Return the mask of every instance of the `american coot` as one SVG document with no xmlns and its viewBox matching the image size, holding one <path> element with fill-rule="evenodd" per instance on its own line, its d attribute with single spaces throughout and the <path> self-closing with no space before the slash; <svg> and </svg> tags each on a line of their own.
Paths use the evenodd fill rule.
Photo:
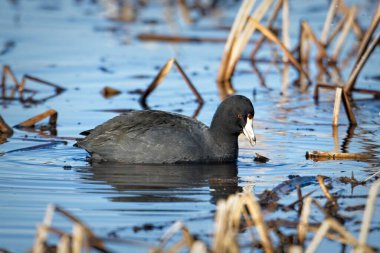
<svg viewBox="0 0 380 253">
<path fill-rule="evenodd" d="M 91 154 L 91 160 L 98 162 L 104 161 L 134 164 L 193 163 L 217 163 L 236 162 L 238 154 L 238 136 L 243 132 L 253 146 L 256 142 L 252 124 L 254 113 L 254 109 L 250 99 L 240 95 L 235 95 L 226 99 L 220 104 L 215 113 L 210 128 L 194 119 L 182 115 L 160 111 L 153 110 L 133 111 L 119 115 L 89 131 L 88 136 L 77 142 L 77 146 L 83 148 Z"/>
</svg>

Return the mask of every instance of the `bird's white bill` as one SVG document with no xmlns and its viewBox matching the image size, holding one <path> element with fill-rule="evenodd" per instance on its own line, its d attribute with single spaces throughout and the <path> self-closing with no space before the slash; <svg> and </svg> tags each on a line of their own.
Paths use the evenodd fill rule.
<svg viewBox="0 0 380 253">
<path fill-rule="evenodd" d="M 253 130 L 253 118 L 251 118 L 247 117 L 247 122 L 243 129 L 243 132 L 244 134 L 248 139 L 251 145 L 254 146 L 256 143 L 256 137 Z"/>
</svg>

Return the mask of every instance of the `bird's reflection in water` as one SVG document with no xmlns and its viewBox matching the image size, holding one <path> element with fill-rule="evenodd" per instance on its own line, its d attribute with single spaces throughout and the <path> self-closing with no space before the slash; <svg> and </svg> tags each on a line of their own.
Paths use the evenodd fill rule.
<svg viewBox="0 0 380 253">
<path fill-rule="evenodd" d="M 242 190 L 238 185 L 237 170 L 236 164 L 232 164 L 172 165 L 133 165 L 109 163 L 99 163 L 87 168 L 88 173 L 82 174 L 82 178 L 90 180 L 97 183 L 102 182 L 112 186 L 112 190 L 113 196 L 109 197 L 110 201 L 117 202 L 193 202 L 198 201 L 201 194 L 206 194 L 200 190 L 209 187 L 207 191 L 210 195 L 210 202 L 214 204 L 220 199 L 226 198 L 231 194 Z"/>
</svg>

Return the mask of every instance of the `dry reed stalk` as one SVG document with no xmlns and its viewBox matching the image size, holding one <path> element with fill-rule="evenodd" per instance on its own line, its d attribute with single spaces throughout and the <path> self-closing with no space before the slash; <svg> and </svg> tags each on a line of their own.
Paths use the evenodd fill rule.
<svg viewBox="0 0 380 253">
<path fill-rule="evenodd" d="M 220 66 L 218 71 L 217 80 L 220 84 L 221 83 L 227 80 L 225 78 L 225 73 L 231 57 L 231 52 L 232 48 L 236 42 L 245 24 L 247 18 L 252 9 L 255 2 L 255 0 L 244 0 L 237 14 L 231 29 L 225 45 Z"/>
<path fill-rule="evenodd" d="M 340 31 L 341 33 L 342 29 L 346 22 L 346 19 L 344 18 L 342 18 L 335 27 L 333 31 L 332 31 L 325 44 L 327 46 L 329 46 L 335 38 L 339 33 Z"/>
<path fill-rule="evenodd" d="M 345 89 L 343 89 L 342 97 L 343 101 L 343 106 L 344 104 L 345 111 L 350 123 L 350 125 L 357 125 L 356 117 L 355 116 L 352 109 L 349 97 Z"/>
<path fill-rule="evenodd" d="M 24 121 L 18 124 L 16 127 L 34 127 L 35 124 L 40 121 L 48 117 L 49 117 L 49 125 L 53 127 L 55 127 L 56 126 L 58 114 L 57 111 L 53 110 L 54 109 L 50 109 L 42 113 Z"/>
<path fill-rule="evenodd" d="M 43 252 L 44 246 L 44 242 L 46 241 L 48 234 L 48 229 L 51 225 L 55 209 L 55 207 L 53 204 L 49 204 L 45 212 L 45 215 L 42 224 L 38 225 L 37 228 L 36 236 L 32 251 L 34 253 L 38 253 Z"/>
<path fill-rule="evenodd" d="M 255 12 L 250 17 L 246 17 L 245 21 L 245 25 L 238 38 L 234 44 L 231 50 L 230 60 L 227 67 L 224 77 L 224 80 L 228 80 L 230 79 L 241 56 L 244 50 L 256 28 L 253 26 L 248 24 L 250 19 L 253 18 L 260 22 L 263 17 L 268 10 L 274 0 L 267 0 L 262 2 Z"/>
<path fill-rule="evenodd" d="M 300 64 L 303 69 L 308 69 L 309 58 L 310 50 L 309 36 L 305 30 L 304 27 L 301 22 L 300 29 L 299 45 L 298 49 L 299 59 Z M 302 86 L 302 90 L 306 89 L 305 85 L 306 81 L 305 79 L 306 79 L 305 75 L 301 72 L 299 72 L 299 81 Z"/>
<path fill-rule="evenodd" d="M 226 208 L 227 210 L 226 202 L 225 200 L 221 200 L 219 201 L 218 201 L 216 213 L 215 218 L 215 227 L 214 240 L 212 248 L 214 252 L 219 252 L 223 249 L 222 245 L 225 234 L 225 222 L 227 219 L 226 213 L 227 214 Z"/>
<path fill-rule="evenodd" d="M 318 60 L 321 60 L 324 56 L 324 58 L 328 58 L 328 55 L 326 51 L 325 47 L 321 41 L 319 41 L 317 37 L 311 28 L 309 24 L 305 21 L 304 20 L 301 24 L 303 31 L 305 31 L 307 34 L 307 38 L 313 41 L 317 47 L 319 51 Z"/>
<path fill-rule="evenodd" d="M 213 247 L 213 252 L 229 252 L 229 250 L 234 251 L 239 248 L 235 239 L 236 235 L 237 235 L 240 223 L 240 219 L 243 206 L 241 202 L 241 197 L 238 195 L 231 195 L 226 201 L 222 200 L 218 202 L 217 213 L 215 219 L 215 231 Z"/>
<path fill-rule="evenodd" d="M 55 88 L 57 94 L 61 93 L 66 89 L 62 87 L 53 83 L 40 79 L 40 78 L 28 75 L 24 75 L 22 78 L 21 82 L 18 82 L 18 81 L 10 67 L 8 65 L 4 65 L 3 67 L 1 83 L 2 93 L 2 98 L 9 98 L 13 99 L 15 94 L 16 89 L 19 92 L 21 97 L 23 96 L 23 93 L 25 89 L 26 81 L 29 80 L 49 86 Z M 6 79 L 7 75 L 9 75 L 15 85 L 15 89 L 11 89 L 11 94 L 8 96 L 6 96 Z"/>
<path fill-rule="evenodd" d="M 284 46 L 288 49 L 292 48 L 291 47 L 291 43 L 289 33 L 290 22 L 289 15 L 289 4 L 288 0 L 282 0 L 282 39 Z M 283 56 L 283 61 L 286 62 L 288 61 L 288 58 L 285 53 Z"/>
<path fill-rule="evenodd" d="M 357 20 L 357 17 L 355 17 L 353 21 L 353 25 L 352 27 L 355 34 L 358 39 L 360 39 L 363 37 L 363 33 L 362 29 L 359 24 Z M 339 11 L 344 15 L 348 15 L 351 9 L 345 4 L 344 0 L 339 0 L 339 2 L 337 6 Z"/>
<path fill-rule="evenodd" d="M 180 221 L 176 221 L 173 225 L 169 227 L 161 237 L 160 239 L 160 243 L 158 246 L 159 249 L 163 249 L 169 240 L 170 239 L 179 231 L 184 227 L 184 224 Z"/>
<path fill-rule="evenodd" d="M 299 184 L 297 184 L 296 188 L 298 200 L 299 206 L 299 216 L 301 213 L 301 211 L 303 207 L 303 198 L 301 188 Z"/>
<path fill-rule="evenodd" d="M 356 16 L 357 11 L 357 7 L 356 6 L 352 6 L 347 16 L 346 21 L 344 25 L 343 29 L 339 38 L 334 49 L 333 54 L 331 60 L 335 62 L 336 62 L 338 58 L 344 43 L 346 40 L 346 39 L 351 27 L 352 27 Z"/>
<path fill-rule="evenodd" d="M 302 207 L 302 209 L 300 218 L 297 230 L 298 232 L 298 241 L 299 245 L 303 246 L 308 230 L 309 222 L 308 220 L 310 215 L 311 209 L 312 198 L 310 197 L 308 197 L 304 199 L 303 209 Z"/>
<path fill-rule="evenodd" d="M 201 241 L 197 240 L 199 241 L 195 241 L 192 246 L 190 250 L 190 253 L 208 253 L 207 247 L 205 243 Z"/>
<path fill-rule="evenodd" d="M 333 127 L 338 125 L 338 120 L 341 101 L 343 100 L 343 103 L 345 110 L 347 116 L 351 125 L 357 125 L 356 117 L 355 116 L 353 112 L 349 98 L 345 89 L 347 87 L 343 87 L 338 85 L 331 85 L 323 83 L 318 83 L 315 87 L 314 93 L 314 97 L 317 101 L 319 98 L 319 89 L 322 88 L 330 89 L 334 89 L 336 90 L 336 94 L 334 102 L 333 119 L 332 123 Z M 373 93 L 375 92 L 370 92 Z"/>
<path fill-rule="evenodd" d="M 64 91 L 65 89 L 56 84 L 46 81 L 37 77 L 36 77 L 29 75 L 24 75 L 20 84 L 19 90 L 21 94 L 23 92 L 26 84 L 26 81 L 29 80 L 39 83 L 55 88 L 56 92 L 56 93 L 60 93 Z"/>
<path fill-rule="evenodd" d="M 5 121 L 0 114 L 0 134 L 4 134 L 11 135 L 13 134 L 13 130 Z"/>
<path fill-rule="evenodd" d="M 311 152 L 306 152 L 306 155 L 307 159 L 313 159 L 324 158 L 337 160 L 344 159 L 357 159 L 359 160 L 364 159 L 368 159 L 373 157 L 372 155 L 363 153 L 340 153 L 328 152 L 318 151 L 315 151 Z"/>
<path fill-rule="evenodd" d="M 334 219 L 332 218 L 328 218 L 323 221 L 321 225 L 308 247 L 305 251 L 305 253 L 311 253 L 315 252 L 322 240 L 326 235 L 329 230 L 329 229 L 333 229 L 338 233 L 342 236 L 341 237 L 345 238 L 347 242 L 354 246 L 358 246 L 358 242 L 355 237 L 350 234 L 345 228 Z"/>
<path fill-rule="evenodd" d="M 319 98 L 319 89 L 321 88 L 335 90 L 337 86 L 322 82 L 320 82 L 316 84 L 314 92 L 314 99 L 318 100 Z"/>
<path fill-rule="evenodd" d="M 46 239 L 48 233 L 46 227 L 41 225 L 38 225 L 34 243 L 32 250 L 33 253 L 39 253 L 44 252 L 45 247 L 44 243 Z"/>
<path fill-rule="evenodd" d="M 183 69 L 179 64 L 174 58 L 170 58 L 167 62 L 161 69 L 156 76 L 152 82 L 144 92 L 141 97 L 140 99 L 140 103 L 145 107 L 147 107 L 146 99 L 157 87 L 167 75 L 171 69 L 173 65 L 177 68 L 183 78 L 190 89 L 196 97 L 197 99 L 199 104 L 204 104 L 204 100 L 203 99 L 184 71 Z"/>
<path fill-rule="evenodd" d="M 193 24 L 193 19 L 191 17 L 190 12 L 185 0 L 178 0 L 178 5 L 181 13 L 184 19 L 184 21 L 188 24 Z"/>
<path fill-rule="evenodd" d="M 329 213 L 315 200 L 308 196 L 305 200 L 300 219 L 298 226 L 298 241 L 301 246 L 304 246 L 304 242 L 308 231 L 315 231 L 315 230 L 308 222 L 311 210 L 311 206 L 314 202 L 314 204 L 327 218 L 325 219 L 317 230 L 316 234 L 307 248 L 305 252 L 309 253 L 314 252 L 324 237 L 326 237 L 332 240 L 338 241 L 345 244 L 350 244 L 354 246 L 358 246 L 358 241 L 338 222 L 334 218 L 329 217 Z M 327 233 L 330 228 L 335 230 L 340 236 L 339 237 L 334 234 Z M 366 251 L 371 249 L 367 246 L 365 246 Z"/>
<path fill-rule="evenodd" d="M 90 228 L 86 225 L 80 220 L 71 214 L 69 212 L 58 206 L 53 205 L 52 208 L 54 208 L 54 211 L 59 213 L 74 223 L 74 225 L 77 225 L 81 227 L 81 232 L 86 235 L 91 246 L 101 251 L 106 252 L 108 251 L 105 249 L 103 241 L 97 238 Z"/>
<path fill-rule="evenodd" d="M 267 26 L 271 31 L 273 28 L 274 21 L 275 21 L 281 8 L 283 5 L 284 0 L 279 0 L 281 1 L 278 1 L 274 8 L 274 10 L 268 20 Z M 255 46 L 251 53 L 250 58 L 253 60 L 255 57 L 257 53 L 266 39 L 264 35 L 261 35 L 260 39 L 255 43 Z"/>
<path fill-rule="evenodd" d="M 169 35 L 163 34 L 148 34 L 142 33 L 137 36 L 138 40 L 147 41 L 159 41 L 163 42 L 180 43 L 190 43 L 188 42 L 197 43 L 207 42 L 216 43 L 225 43 L 227 39 L 221 38 L 204 37 L 200 37 L 190 36 L 192 37 L 186 36 Z"/>
<path fill-rule="evenodd" d="M 297 245 L 291 245 L 288 249 L 288 253 L 303 253 L 302 247 L 301 247 Z"/>
<path fill-rule="evenodd" d="M 174 58 L 170 58 L 166 63 L 160 70 L 152 82 L 148 87 L 143 94 L 141 98 L 141 101 L 146 101 L 146 99 L 149 95 L 159 84 L 167 75 L 171 69 L 174 63 L 175 59 Z"/>
<path fill-rule="evenodd" d="M 15 90 L 19 90 L 19 86 L 20 86 L 18 81 L 10 67 L 8 65 L 4 65 L 2 71 L 2 79 L 1 83 L 2 93 L 2 98 L 7 98 L 6 94 L 6 78 L 8 74 L 11 78 L 14 84 L 16 89 L 12 89 L 11 91 L 11 95 L 8 98 L 13 98 L 15 91 Z"/>
<path fill-rule="evenodd" d="M 360 181 L 364 183 L 368 181 L 379 174 L 380 174 L 380 171 L 377 172 L 363 180 L 364 181 Z"/>
<path fill-rule="evenodd" d="M 380 33 L 379 33 L 366 49 L 362 56 L 358 62 L 354 67 L 353 71 L 352 71 L 348 80 L 345 86 L 345 91 L 350 92 L 352 92 L 353 88 L 354 88 L 355 82 L 360 72 L 369 58 L 372 53 L 380 41 Z"/>
<path fill-rule="evenodd" d="M 244 202 L 246 205 L 248 210 L 252 217 L 253 222 L 255 225 L 257 229 L 259 235 L 261 239 L 263 248 L 265 253 L 274 252 L 274 249 L 270 238 L 268 233 L 268 229 L 264 221 L 260 206 L 253 195 L 249 193 L 243 193 L 243 198 Z"/>
<path fill-rule="evenodd" d="M 69 248 L 70 242 L 70 237 L 67 235 L 62 235 L 60 239 L 57 246 L 57 253 L 70 253 L 70 246 Z"/>
<path fill-rule="evenodd" d="M 326 197 L 329 201 L 334 203 L 336 207 L 337 205 L 338 207 L 338 204 L 336 200 L 329 192 L 325 184 L 324 183 L 324 177 L 320 175 L 318 175 L 317 178 L 318 181 L 321 189 L 322 189 L 322 191 Z"/>
<path fill-rule="evenodd" d="M 332 125 L 335 126 L 339 125 L 338 124 L 338 122 L 339 116 L 340 108 L 342 97 L 343 88 L 341 87 L 337 87 L 336 90 L 335 98 L 334 102 L 333 117 Z"/>
<path fill-rule="evenodd" d="M 199 104 L 204 104 L 204 100 L 203 99 L 192 83 L 188 77 L 185 73 L 183 69 L 175 59 L 174 64 L 177 68 L 183 78 L 189 87 L 196 97 L 198 101 Z"/>
<path fill-rule="evenodd" d="M 277 44 L 282 50 L 292 64 L 299 72 L 303 73 L 310 83 L 311 81 L 309 77 L 309 76 L 302 67 L 292 54 L 276 36 L 269 30 L 265 27 L 259 23 L 259 21 L 251 17 L 247 19 L 250 26 L 254 27 L 270 40 Z"/>
<path fill-rule="evenodd" d="M 357 61 L 355 65 L 357 64 L 357 63 L 363 55 L 366 50 L 375 31 L 379 24 L 380 20 L 380 3 L 378 3 L 377 7 L 371 21 L 370 25 L 367 30 L 361 42 L 359 47 Z"/>
<path fill-rule="evenodd" d="M 378 180 L 371 186 L 367 200 L 366 208 L 365 208 L 359 236 L 359 247 L 354 251 L 357 253 L 362 251 L 362 249 L 366 244 L 367 239 L 370 227 L 371 220 L 376 206 L 377 194 L 379 190 L 380 186 L 380 180 Z"/>
<path fill-rule="evenodd" d="M 330 26 L 331 26 L 332 22 L 336 12 L 337 4 L 339 0 L 332 0 L 327 14 L 323 28 L 321 37 L 320 41 L 325 45 L 326 45 Z"/>
<path fill-rule="evenodd" d="M 75 253 L 81 253 L 82 251 L 86 253 L 89 253 L 89 249 L 86 238 L 86 235 L 82 228 L 78 223 L 74 223 L 73 227 L 72 236 L 73 237 L 72 242 L 72 252 Z"/>
<path fill-rule="evenodd" d="M 286 96 L 287 96 L 288 92 L 289 76 L 290 68 L 288 64 L 285 64 L 282 71 L 282 85 L 281 90 L 283 95 Z"/>
</svg>

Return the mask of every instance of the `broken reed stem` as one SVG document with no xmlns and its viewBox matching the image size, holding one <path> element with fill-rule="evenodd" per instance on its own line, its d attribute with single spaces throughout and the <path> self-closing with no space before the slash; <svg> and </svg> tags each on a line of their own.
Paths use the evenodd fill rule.
<svg viewBox="0 0 380 253">
<path fill-rule="evenodd" d="M 184 71 L 183 69 L 176 60 L 175 58 L 170 58 L 167 62 L 161 69 L 156 76 L 152 82 L 144 92 L 140 98 L 140 103 L 144 106 L 142 107 L 147 107 L 147 101 L 146 103 L 147 98 L 157 87 L 168 74 L 172 68 L 173 64 L 177 68 L 183 78 L 190 89 L 196 97 L 198 101 L 198 103 L 202 105 L 204 104 L 204 100 L 203 99 Z"/>
<path fill-rule="evenodd" d="M 326 197 L 329 201 L 334 203 L 336 207 L 337 205 L 338 207 L 338 204 L 336 200 L 329 192 L 327 188 L 324 183 L 324 177 L 319 175 L 318 174 L 317 179 L 318 180 L 321 190 L 322 188 L 322 191 Z"/>
<path fill-rule="evenodd" d="M 353 71 L 352 71 L 350 76 L 345 86 L 345 90 L 349 93 L 352 92 L 353 89 L 357 78 L 360 72 L 369 58 L 369 57 L 372 53 L 380 41 L 380 32 L 376 37 L 370 44 L 368 48 L 367 47 L 364 53 L 358 62 L 354 67 Z"/>
<path fill-rule="evenodd" d="M 340 108 L 342 96 L 343 88 L 341 87 L 337 87 L 336 90 L 335 98 L 334 102 L 333 117 L 332 124 L 333 126 L 337 126 L 338 124 Z"/>
<path fill-rule="evenodd" d="M 334 219 L 332 218 L 326 218 L 322 223 L 320 227 L 310 243 L 308 248 L 305 251 L 305 253 L 311 253 L 315 252 L 322 240 L 330 229 L 333 229 L 349 242 L 350 244 L 354 246 L 358 245 L 358 241 L 340 224 Z"/>
<path fill-rule="evenodd" d="M 353 21 L 353 23 L 352 28 L 357 38 L 359 39 L 363 37 L 363 32 L 359 24 L 358 25 L 357 17 L 355 17 Z M 340 12 L 347 16 L 352 9 L 347 6 L 343 0 L 340 0 L 338 5 L 337 5 Z"/>
<path fill-rule="evenodd" d="M 19 90 L 19 88 L 20 86 L 18 81 L 10 67 L 8 65 L 4 65 L 2 71 L 2 79 L 1 83 L 2 91 L 2 98 L 6 98 L 6 79 L 8 74 L 11 78 L 14 84 L 16 89 L 13 89 L 11 91 L 11 95 L 7 98 L 13 98 L 15 91 L 15 90 Z"/>
<path fill-rule="evenodd" d="M 377 193 L 380 187 L 380 180 L 378 180 L 371 186 L 367 200 L 366 208 L 365 208 L 363 216 L 363 220 L 361 226 L 359 238 L 359 244 L 360 246 L 354 251 L 357 252 L 361 252 L 363 246 L 367 245 L 366 244 L 367 239 L 370 227 L 370 225 L 376 205 L 377 195 Z"/>
<path fill-rule="evenodd" d="M 276 19 L 281 8 L 283 4 L 283 0 L 279 0 L 274 8 L 274 10 L 270 17 L 269 17 L 267 25 L 268 29 L 273 29 L 273 25 L 275 20 Z M 260 39 L 257 41 L 255 47 L 252 51 L 251 56 L 250 56 L 252 60 L 254 59 L 257 53 L 266 39 L 264 35 L 261 35 Z"/>
<path fill-rule="evenodd" d="M 192 36 L 178 36 L 174 35 L 158 34 L 148 34 L 142 33 L 137 36 L 138 40 L 147 41 L 156 41 L 174 43 L 200 43 L 204 42 L 217 43 L 224 43 L 227 41 L 223 38 L 202 37 Z"/>
<path fill-rule="evenodd" d="M 303 198 L 301 188 L 299 184 L 298 183 L 296 187 L 298 200 L 299 206 L 299 216 L 301 213 L 301 211 L 303 207 Z"/>
<path fill-rule="evenodd" d="M 190 14 L 189 9 L 187 5 L 185 0 L 178 0 L 178 5 L 182 15 L 184 19 L 187 24 L 192 24 L 193 22 L 193 21 Z"/>
<path fill-rule="evenodd" d="M 77 223 L 74 223 L 73 228 L 72 235 L 72 252 L 75 253 L 81 253 L 83 248 L 83 252 L 85 252 L 89 253 L 89 248 L 88 243 L 86 239 L 86 234 L 83 230 L 82 226 Z"/>
<path fill-rule="evenodd" d="M 13 129 L 8 125 L 2 117 L 0 114 L 0 134 L 4 134 L 11 135 L 13 133 Z"/>
<path fill-rule="evenodd" d="M 242 30 L 248 16 L 253 7 L 255 0 L 244 0 L 237 14 L 231 29 L 225 45 L 220 66 L 218 71 L 217 80 L 220 84 L 221 83 L 227 80 L 225 78 L 225 73 L 231 57 L 231 54 L 232 48 L 239 36 Z"/>
<path fill-rule="evenodd" d="M 331 89 L 335 89 L 336 93 L 334 103 L 333 118 L 332 123 L 333 127 L 338 125 L 338 121 L 340 108 L 341 101 L 343 100 L 343 103 L 346 114 L 348 119 L 349 119 L 350 125 L 357 125 L 356 117 L 355 116 L 353 112 L 351 104 L 350 99 L 345 89 L 347 87 L 343 87 L 338 85 L 331 85 L 323 83 L 317 83 L 315 87 L 314 94 L 314 99 L 318 100 L 319 98 L 319 90 L 320 88 Z M 368 93 L 372 94 L 376 94 L 378 92 L 374 91 L 368 91 Z"/>
<path fill-rule="evenodd" d="M 190 253 L 208 253 L 207 246 L 204 242 L 198 240 L 194 242 L 190 250 Z"/>
<path fill-rule="evenodd" d="M 261 210 L 260 206 L 253 195 L 249 193 L 243 193 L 243 198 L 248 210 L 252 217 L 254 223 L 258 231 L 258 233 L 261 239 L 264 251 L 264 252 L 268 253 L 270 252 L 274 252 L 274 249 L 270 238 L 268 233 L 268 229 L 264 220 Z"/>
<path fill-rule="evenodd" d="M 346 20 L 343 29 L 339 38 L 337 42 L 333 53 L 332 60 L 332 61 L 336 62 L 340 52 L 342 48 L 350 29 L 353 25 L 356 15 L 357 11 L 357 7 L 355 6 L 353 6 L 348 13 L 346 17 Z"/>
<path fill-rule="evenodd" d="M 357 122 L 354 114 L 352 109 L 350 99 L 345 89 L 343 89 L 342 95 L 343 103 L 347 117 L 348 117 L 351 126 L 352 125 L 357 125 Z"/>
<path fill-rule="evenodd" d="M 333 31 L 332 31 L 325 44 L 327 46 L 331 45 L 332 42 L 339 33 L 340 32 L 342 31 L 343 26 L 344 26 L 346 21 L 345 18 L 342 18 L 335 27 Z"/>
<path fill-rule="evenodd" d="M 22 78 L 21 82 L 18 82 L 18 81 L 10 67 L 8 65 L 4 65 L 3 67 L 1 83 L 2 94 L 2 98 L 9 98 L 13 99 L 16 90 L 20 93 L 21 99 L 22 97 L 25 89 L 26 81 L 29 80 L 49 86 L 55 88 L 57 95 L 65 90 L 65 88 L 55 84 L 30 75 L 24 75 Z M 6 76 L 9 75 L 15 85 L 15 89 L 11 89 L 11 93 L 8 97 L 6 94 Z"/>
<path fill-rule="evenodd" d="M 176 59 L 172 58 L 167 61 L 167 62 L 161 69 L 155 77 L 151 84 L 148 87 L 143 94 L 140 99 L 141 103 L 145 105 L 146 107 L 146 100 L 147 98 L 150 94 L 168 74 L 175 60 Z"/>
<path fill-rule="evenodd" d="M 38 83 L 44 84 L 51 87 L 55 88 L 56 92 L 59 93 L 63 92 L 66 89 L 61 87 L 60 86 L 50 82 L 40 79 L 40 78 L 29 75 L 24 75 L 21 82 L 19 89 L 20 92 L 22 93 L 24 90 L 27 79 L 28 80 L 34 81 Z"/>
<path fill-rule="evenodd" d="M 185 73 L 183 69 L 175 59 L 174 61 L 174 65 L 176 66 L 180 73 L 183 78 L 189 87 L 196 97 L 198 101 L 198 103 L 203 105 L 204 104 L 204 100 L 203 99 L 194 86 L 188 77 Z"/>
<path fill-rule="evenodd" d="M 276 36 L 269 30 L 264 26 L 259 23 L 259 21 L 251 17 L 248 20 L 248 22 L 251 26 L 256 28 L 257 29 L 270 40 L 277 44 L 287 56 L 289 60 L 292 64 L 297 70 L 304 74 L 308 81 L 311 82 L 309 76 L 304 70 L 297 60 L 294 58 L 292 54 Z"/>
<path fill-rule="evenodd" d="M 49 125 L 53 127 L 56 127 L 57 119 L 58 115 L 57 111 L 53 110 L 54 109 L 50 109 L 42 113 L 31 118 L 16 125 L 16 127 L 34 127 L 35 124 L 40 121 L 48 117 L 50 117 L 49 120 Z"/>
<path fill-rule="evenodd" d="M 366 50 L 375 31 L 379 24 L 380 20 L 380 2 L 379 2 L 376 9 L 371 21 L 371 23 L 364 36 L 360 44 L 357 56 L 357 60 L 356 60 L 355 64 L 356 66 L 358 62 L 363 55 Z"/>
<path fill-rule="evenodd" d="M 336 8 L 337 2 L 340 0 L 332 0 L 327 14 L 323 28 L 321 38 L 320 40 L 325 46 L 327 41 L 330 25 L 331 27 L 332 22 L 336 12 Z"/>
<path fill-rule="evenodd" d="M 328 54 L 327 53 L 324 45 L 320 42 L 315 34 L 308 23 L 309 22 L 303 21 L 301 24 L 301 25 L 303 29 L 307 34 L 307 37 L 313 41 L 317 47 L 319 51 L 318 60 L 320 60 L 323 58 L 321 57 L 328 58 Z"/>
<path fill-rule="evenodd" d="M 158 248 L 164 248 L 164 247 L 167 243 L 169 239 L 173 237 L 174 234 L 181 230 L 184 226 L 184 224 L 180 221 L 176 221 L 173 225 L 168 228 L 165 233 L 161 236 L 160 240 L 160 244 L 159 244 Z"/>
<path fill-rule="evenodd" d="M 377 172 L 363 180 L 364 181 L 360 181 L 364 183 L 368 181 L 372 178 L 378 175 L 379 173 L 380 175 L 380 171 Z"/>
<path fill-rule="evenodd" d="M 248 43 L 250 38 L 255 30 L 254 26 L 248 24 L 250 18 L 254 18 L 260 22 L 264 15 L 272 4 L 273 0 L 265 0 L 267 1 L 262 1 L 260 5 L 253 14 L 249 17 L 245 17 L 244 24 L 245 24 L 244 28 L 238 36 L 239 36 L 231 49 L 231 53 L 230 58 L 228 65 L 224 74 L 224 80 L 230 80 L 232 76 L 238 61 L 242 55 L 243 51 Z"/>
<path fill-rule="evenodd" d="M 318 151 L 308 152 L 307 150 L 306 154 L 306 158 L 309 159 L 313 159 L 324 158 L 336 160 L 345 159 L 351 159 L 355 160 L 368 159 L 373 157 L 373 156 L 369 154 L 359 153 L 342 153 L 328 152 Z"/>
<path fill-rule="evenodd" d="M 70 237 L 67 235 L 62 235 L 58 243 L 57 248 L 57 253 L 70 253 Z"/>
<path fill-rule="evenodd" d="M 303 207 L 301 211 L 301 214 L 297 230 L 298 232 L 298 241 L 299 245 L 304 246 L 304 242 L 308 231 L 308 227 L 309 223 L 308 221 L 311 210 L 312 197 L 308 197 L 304 199 L 304 202 Z"/>
</svg>

